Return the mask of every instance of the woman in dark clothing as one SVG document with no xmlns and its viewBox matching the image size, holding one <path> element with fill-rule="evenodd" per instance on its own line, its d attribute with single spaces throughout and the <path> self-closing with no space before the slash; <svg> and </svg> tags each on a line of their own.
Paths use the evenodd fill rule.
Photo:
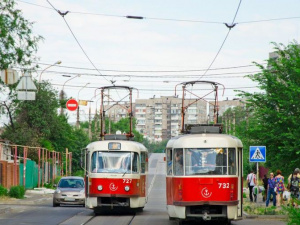
<svg viewBox="0 0 300 225">
<path fill-rule="evenodd" d="M 262 179 L 265 192 L 264 190 L 263 202 L 264 201 L 266 201 L 267 197 L 268 182 L 268 179 L 266 174 L 265 174 L 263 179 Z"/>
</svg>

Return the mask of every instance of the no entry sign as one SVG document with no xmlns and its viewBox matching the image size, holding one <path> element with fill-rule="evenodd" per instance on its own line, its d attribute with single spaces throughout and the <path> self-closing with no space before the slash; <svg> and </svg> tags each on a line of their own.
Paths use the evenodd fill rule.
<svg viewBox="0 0 300 225">
<path fill-rule="evenodd" d="M 78 107 L 78 103 L 75 99 L 71 99 L 67 101 L 66 105 L 67 109 L 71 111 L 75 111 Z"/>
</svg>

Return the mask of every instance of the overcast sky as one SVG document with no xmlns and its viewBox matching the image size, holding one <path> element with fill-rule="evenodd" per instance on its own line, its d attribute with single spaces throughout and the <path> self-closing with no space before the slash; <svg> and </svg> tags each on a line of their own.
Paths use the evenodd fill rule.
<svg viewBox="0 0 300 225">
<path fill-rule="evenodd" d="M 61 76 L 64 74 L 74 76 L 81 73 L 81 76 L 69 81 L 64 88 L 68 96 L 76 98 L 81 87 L 88 83 L 87 88 L 81 89 L 79 98 L 89 100 L 94 96 L 95 88 L 110 85 L 110 81 L 114 81 L 116 85 L 128 85 L 139 89 L 139 98 L 149 98 L 155 96 L 174 96 L 174 86 L 181 82 L 194 80 L 213 81 L 225 85 L 224 97 L 220 94 L 220 100 L 236 98 L 234 89 L 252 92 L 257 91 L 256 84 L 243 76 L 258 71 L 252 62 L 264 63 L 273 48 L 272 42 L 282 43 L 286 45 L 293 40 L 299 41 L 300 33 L 300 0 L 294 0 L 205 0 L 153 0 L 149 1 L 141 0 L 104 0 L 49 0 L 52 6 L 45 0 L 16 0 L 17 4 L 16 8 L 21 9 L 25 18 L 35 23 L 33 29 L 35 34 L 43 36 L 45 40 L 39 44 L 38 54 L 40 61 L 41 70 L 59 60 L 63 61 L 60 67 L 51 67 L 42 74 L 42 80 L 49 80 L 55 87 L 59 91 L 66 80 L 71 78 Z M 70 11 L 63 19 L 52 7 L 63 12 Z M 126 19 L 127 15 L 144 17 L 144 20 Z M 229 30 L 224 23 L 231 25 L 234 19 L 236 24 L 228 34 Z M 86 54 L 85 55 L 72 34 L 70 28 Z M 32 77 L 38 79 L 40 71 Z M 116 95 L 124 95 L 120 92 Z"/>
</svg>

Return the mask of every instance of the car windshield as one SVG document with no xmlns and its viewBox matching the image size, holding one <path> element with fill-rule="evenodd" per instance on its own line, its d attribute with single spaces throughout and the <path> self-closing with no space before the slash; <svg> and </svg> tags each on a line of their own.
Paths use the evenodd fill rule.
<svg viewBox="0 0 300 225">
<path fill-rule="evenodd" d="M 60 188 L 82 188 L 84 187 L 84 183 L 83 179 L 67 178 L 65 179 L 61 179 L 58 186 Z"/>
<path fill-rule="evenodd" d="M 92 156 L 92 162 L 91 166 L 92 168 L 92 172 L 97 173 L 138 173 L 139 171 L 139 160 L 138 153 L 130 152 L 105 152 L 97 151 L 99 152 L 94 152 Z"/>
</svg>

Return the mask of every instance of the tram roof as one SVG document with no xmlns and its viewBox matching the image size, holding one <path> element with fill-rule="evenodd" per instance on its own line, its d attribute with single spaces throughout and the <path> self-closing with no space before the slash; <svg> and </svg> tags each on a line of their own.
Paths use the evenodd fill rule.
<svg viewBox="0 0 300 225">
<path fill-rule="evenodd" d="M 108 148 L 108 144 L 111 143 L 120 143 L 121 145 L 121 150 L 111 150 L 114 151 L 148 151 L 146 147 L 142 144 L 138 142 L 133 141 L 121 140 L 105 140 L 103 141 L 96 141 L 89 144 L 88 144 L 86 148 L 93 150 L 109 150 Z"/>
<path fill-rule="evenodd" d="M 166 147 L 169 148 L 211 148 L 230 147 L 243 147 L 243 145 L 241 141 L 237 137 L 225 134 L 212 134 L 204 133 L 202 134 L 189 134 L 183 135 L 173 138 L 169 140 Z"/>
</svg>

